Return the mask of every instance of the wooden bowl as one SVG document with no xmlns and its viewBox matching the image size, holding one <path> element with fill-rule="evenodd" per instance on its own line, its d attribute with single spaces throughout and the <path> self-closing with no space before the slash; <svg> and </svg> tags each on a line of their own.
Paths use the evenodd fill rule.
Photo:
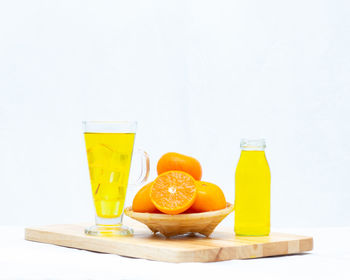
<svg viewBox="0 0 350 280">
<path fill-rule="evenodd" d="M 218 224 L 228 215 L 234 210 L 234 205 L 227 203 L 226 208 L 221 210 L 198 213 L 182 214 L 173 215 L 163 214 L 144 213 L 136 212 L 132 211 L 132 207 L 127 207 L 124 212 L 128 216 L 144 224 L 154 233 L 160 232 L 167 237 L 189 233 L 199 233 L 208 236 L 212 233 Z"/>
</svg>

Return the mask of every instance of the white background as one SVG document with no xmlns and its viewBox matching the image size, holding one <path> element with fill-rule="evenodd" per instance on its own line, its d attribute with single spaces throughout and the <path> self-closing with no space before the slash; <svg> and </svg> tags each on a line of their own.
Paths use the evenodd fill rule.
<svg viewBox="0 0 350 280">
<path fill-rule="evenodd" d="M 234 171 L 240 154 L 239 143 L 241 137 L 264 137 L 267 141 L 267 154 L 272 174 L 272 227 L 331 226 L 350 226 L 350 183 L 349 179 L 350 139 L 350 5 L 348 1 L 315 0 L 273 1 L 222 1 L 187 0 L 165 1 L 160 0 L 118 1 L 10 1 L 0 0 L 0 223 L 24 225 L 92 221 L 94 216 L 81 124 L 81 120 L 139 120 L 136 146 L 146 149 L 152 156 L 152 180 L 155 175 L 155 163 L 162 154 L 169 151 L 176 151 L 194 156 L 201 161 L 204 172 L 203 179 L 218 184 L 224 191 L 228 201 L 234 201 Z M 132 194 L 137 189 L 130 189 L 128 203 Z M 226 222 L 233 223 L 233 214 Z"/>
</svg>

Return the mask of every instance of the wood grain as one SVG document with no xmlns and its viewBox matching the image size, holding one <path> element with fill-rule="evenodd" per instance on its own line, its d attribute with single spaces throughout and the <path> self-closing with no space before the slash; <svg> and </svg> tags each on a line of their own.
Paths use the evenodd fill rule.
<svg viewBox="0 0 350 280">
<path fill-rule="evenodd" d="M 25 228 L 25 239 L 27 240 L 105 253 L 118 254 L 118 255 L 153 260 L 178 263 L 185 262 L 211 262 L 235 259 L 240 259 L 257 258 L 271 256 L 293 254 L 309 251 L 313 249 L 313 238 L 309 237 L 282 233 L 273 233 L 269 236 L 261 237 L 245 237 L 235 236 L 230 229 L 216 231 L 209 237 L 187 235 L 168 239 L 161 235 L 153 234 L 149 231 L 142 228 L 135 228 L 135 235 L 132 237 L 100 237 L 88 236 L 84 234 L 84 225 L 70 224 L 72 225 L 54 225 Z"/>
</svg>

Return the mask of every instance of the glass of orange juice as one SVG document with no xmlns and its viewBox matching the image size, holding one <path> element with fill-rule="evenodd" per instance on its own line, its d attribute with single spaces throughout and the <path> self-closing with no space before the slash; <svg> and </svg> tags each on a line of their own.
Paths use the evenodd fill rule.
<svg viewBox="0 0 350 280">
<path fill-rule="evenodd" d="M 129 178 L 130 169 L 134 147 L 137 124 L 136 122 L 83 122 L 84 135 L 90 176 L 91 187 L 95 210 L 95 214 L 96 225 L 90 227 L 85 229 L 85 233 L 89 235 L 114 236 L 127 236 L 133 234 L 133 230 L 122 223 L 124 205 Z M 139 150 L 143 157 L 141 173 L 137 183 L 140 184 L 147 180 L 149 172 L 149 158 L 146 152 Z"/>
</svg>

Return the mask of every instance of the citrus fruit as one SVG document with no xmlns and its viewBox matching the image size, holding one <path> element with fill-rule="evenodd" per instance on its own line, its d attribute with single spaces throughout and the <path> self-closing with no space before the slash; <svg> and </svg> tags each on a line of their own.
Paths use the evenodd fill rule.
<svg viewBox="0 0 350 280">
<path fill-rule="evenodd" d="M 158 176 L 151 187 L 150 196 L 151 200 L 158 210 L 164 213 L 169 214 L 178 214 L 183 212 L 190 208 L 194 202 L 197 194 L 197 183 L 192 176 L 184 172 L 180 171 L 168 171 Z"/>
<path fill-rule="evenodd" d="M 189 210 L 189 212 L 200 212 L 213 211 L 223 209 L 226 207 L 226 200 L 223 191 L 216 185 L 212 183 L 201 181 L 199 183 L 198 181 L 197 192 L 197 197 L 195 201 Z"/>
<path fill-rule="evenodd" d="M 144 212 L 153 213 L 158 212 L 157 208 L 155 207 L 150 198 L 150 190 L 153 182 L 151 182 L 142 187 L 137 193 L 133 199 L 132 210 L 136 212 Z"/>
<path fill-rule="evenodd" d="M 171 152 L 163 155 L 159 160 L 157 164 L 157 169 L 158 175 L 159 175 L 165 172 L 175 170 L 179 171 L 183 171 L 189 174 L 196 180 L 200 180 L 202 176 L 202 169 L 200 164 L 198 160 L 192 157 L 177 153 Z"/>
</svg>

